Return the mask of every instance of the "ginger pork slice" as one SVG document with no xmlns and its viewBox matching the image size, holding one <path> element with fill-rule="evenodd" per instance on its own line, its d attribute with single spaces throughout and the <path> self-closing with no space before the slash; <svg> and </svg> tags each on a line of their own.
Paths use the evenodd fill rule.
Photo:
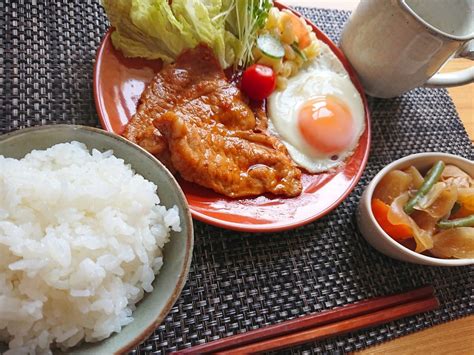
<svg viewBox="0 0 474 355">
<path fill-rule="evenodd" d="M 240 100 L 240 91 L 230 95 L 227 87 L 223 91 L 221 86 L 213 92 L 176 107 L 174 111 L 166 112 L 153 122 L 167 142 L 171 163 L 184 179 L 212 189 L 224 195 L 235 198 L 255 196 L 267 193 L 292 197 L 300 194 L 302 190 L 301 173 L 289 156 L 285 147 L 277 138 L 267 134 L 254 123 L 251 128 L 246 122 L 245 116 L 250 115 L 248 106 Z"/>
<path fill-rule="evenodd" d="M 169 65 L 159 72 L 143 93 L 136 114 L 127 127 L 125 136 L 156 155 L 168 166 L 179 173 L 184 179 L 212 189 L 217 192 L 230 197 L 243 197 L 260 195 L 269 192 L 277 195 L 294 196 L 301 194 L 300 170 L 294 165 L 285 148 L 278 139 L 265 133 L 267 118 L 262 109 L 254 106 L 254 110 L 250 107 L 245 97 L 234 83 L 229 82 L 210 48 L 199 44 L 196 48 L 185 51 L 179 56 L 174 64 Z"/>
<path fill-rule="evenodd" d="M 168 65 L 158 72 L 142 94 L 135 114 L 125 128 L 123 135 L 132 142 L 136 143 L 151 153 L 159 157 L 165 155 L 167 147 L 159 131 L 154 128 L 153 121 L 169 110 L 194 99 L 215 92 L 217 88 L 221 88 L 221 95 L 226 96 L 240 95 L 239 90 L 228 82 L 225 75 L 211 49 L 204 45 L 198 45 L 196 48 L 184 51 L 177 59 L 175 63 Z M 256 119 L 251 111 L 243 115 L 242 120 L 239 124 L 243 127 L 253 127 Z M 245 106 L 244 111 L 249 108 Z"/>
<path fill-rule="evenodd" d="M 293 163 L 289 157 L 283 145 L 274 137 L 261 133 L 257 133 L 250 130 L 244 131 L 235 131 L 226 129 L 224 125 L 198 125 L 189 120 L 182 112 L 178 113 L 169 111 L 156 121 L 155 125 L 165 137 L 169 148 L 172 165 L 184 179 L 212 189 L 217 192 L 227 196 L 235 198 L 253 196 L 270 193 L 292 197 L 300 194 L 302 189 L 300 180 L 301 172 Z"/>
</svg>

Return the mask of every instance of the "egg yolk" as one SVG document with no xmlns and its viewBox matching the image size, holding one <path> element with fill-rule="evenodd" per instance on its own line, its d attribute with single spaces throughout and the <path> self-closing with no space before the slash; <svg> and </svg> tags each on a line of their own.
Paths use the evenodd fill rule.
<svg viewBox="0 0 474 355">
<path fill-rule="evenodd" d="M 334 96 L 329 95 L 327 96 L 319 96 L 304 103 L 300 109 L 297 118 L 299 130 L 306 142 L 316 150 L 323 153 L 332 154 L 336 154 L 344 151 L 349 147 L 354 138 L 355 132 L 355 125 L 349 107 L 341 100 Z"/>
</svg>

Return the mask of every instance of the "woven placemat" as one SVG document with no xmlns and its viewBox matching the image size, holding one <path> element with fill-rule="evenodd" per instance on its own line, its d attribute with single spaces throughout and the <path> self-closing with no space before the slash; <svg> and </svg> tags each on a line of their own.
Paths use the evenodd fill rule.
<svg viewBox="0 0 474 355">
<path fill-rule="evenodd" d="M 343 352 L 356 350 L 449 320 L 474 313 L 474 267 L 440 268 L 413 265 L 389 259 L 372 249 L 358 233 L 354 219 L 354 213 L 362 190 L 376 173 L 389 162 L 411 153 L 426 151 L 448 152 L 474 159 L 474 150 L 446 91 L 437 89 L 417 89 L 399 98 L 387 100 L 369 99 L 373 129 L 371 155 L 365 173 L 353 193 L 333 212 L 316 222 L 295 230 L 269 235 L 253 235 L 228 231 L 195 222 L 196 241 L 193 261 L 187 284 L 180 298 L 163 323 L 150 338 L 132 352 L 138 354 L 152 353 L 159 354 L 201 343 L 374 296 L 389 294 L 432 283 L 442 304 L 439 310 L 367 330 L 293 349 L 294 352 Z M 70 0 L 42 1 L 2 0 L 0 7 L 0 133 L 40 124 L 71 123 L 98 126 L 92 91 L 92 75 L 95 52 L 108 24 L 98 1 Z M 342 26 L 348 17 L 348 12 L 299 8 L 302 13 L 312 20 L 336 42 L 339 37 Z"/>
</svg>

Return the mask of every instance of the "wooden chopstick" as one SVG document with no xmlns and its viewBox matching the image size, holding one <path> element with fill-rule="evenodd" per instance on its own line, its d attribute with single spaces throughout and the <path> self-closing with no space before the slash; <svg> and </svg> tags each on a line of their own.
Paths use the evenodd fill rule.
<svg viewBox="0 0 474 355">
<path fill-rule="evenodd" d="M 347 305 L 331 310 L 305 316 L 255 330 L 221 339 L 208 343 L 174 352 L 174 354 L 184 354 L 197 353 L 202 354 L 219 352 L 224 351 L 227 353 L 235 348 L 244 349 L 246 345 L 265 344 L 276 345 L 272 341 L 277 338 L 279 342 L 285 343 L 284 347 L 292 345 L 286 344 L 286 340 L 297 339 L 290 336 L 297 334 L 301 334 L 308 330 L 312 330 L 318 327 L 322 328 L 326 328 L 330 331 L 335 330 L 330 326 L 365 315 L 373 316 L 378 312 L 382 314 L 387 309 L 391 310 L 397 306 L 407 306 L 419 300 L 426 301 L 427 299 L 432 300 L 428 303 L 417 303 L 413 306 L 420 307 L 422 313 L 426 305 L 433 305 L 433 300 L 437 303 L 437 299 L 433 297 L 434 291 L 433 287 L 427 286 L 399 294 L 370 299 Z M 345 326 L 353 326 L 353 323 L 349 322 Z M 412 309 L 402 307 L 401 311 Z M 369 321 L 375 319 L 369 317 Z M 363 321 L 368 321 L 364 317 Z M 381 322 L 388 322 L 388 320 Z M 370 324 L 365 327 L 371 326 Z"/>
<path fill-rule="evenodd" d="M 300 332 L 298 332 L 275 338 L 272 338 L 264 341 L 246 345 L 228 350 L 217 354 L 252 354 L 265 351 L 276 350 L 292 346 L 303 344 L 311 341 L 315 341 L 361 329 L 372 327 L 398 319 L 439 308 L 439 303 L 436 297 L 432 296 L 426 299 L 419 300 L 385 309 L 372 313 L 363 315 L 349 319 Z"/>
</svg>

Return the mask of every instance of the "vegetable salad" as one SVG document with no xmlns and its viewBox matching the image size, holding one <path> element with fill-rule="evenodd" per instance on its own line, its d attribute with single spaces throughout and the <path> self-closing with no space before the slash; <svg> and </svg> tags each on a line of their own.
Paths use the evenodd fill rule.
<svg viewBox="0 0 474 355">
<path fill-rule="evenodd" d="M 311 27 L 307 24 L 303 18 L 297 16 L 288 10 L 279 10 L 273 6 L 270 11 L 264 27 L 260 32 L 254 51 L 254 59 L 256 63 L 267 65 L 273 68 L 277 76 L 277 89 L 284 89 L 287 84 L 287 79 L 297 73 L 304 63 L 315 58 L 319 55 L 319 42 Z"/>
<path fill-rule="evenodd" d="M 288 10 L 281 11 L 274 7 L 272 0 L 175 0 L 171 2 L 167 0 L 101 0 L 110 21 L 115 30 L 112 34 L 113 46 L 128 57 L 140 57 L 148 59 L 160 59 L 167 63 L 172 63 L 184 49 L 193 48 L 200 43 L 204 43 L 211 47 L 223 68 L 245 69 L 254 64 L 266 65 L 274 71 L 277 89 L 285 89 L 287 78 L 297 73 L 304 63 L 315 58 L 319 53 L 319 43 L 311 27 L 304 20 Z M 263 97 L 263 91 L 256 96 Z"/>
</svg>

